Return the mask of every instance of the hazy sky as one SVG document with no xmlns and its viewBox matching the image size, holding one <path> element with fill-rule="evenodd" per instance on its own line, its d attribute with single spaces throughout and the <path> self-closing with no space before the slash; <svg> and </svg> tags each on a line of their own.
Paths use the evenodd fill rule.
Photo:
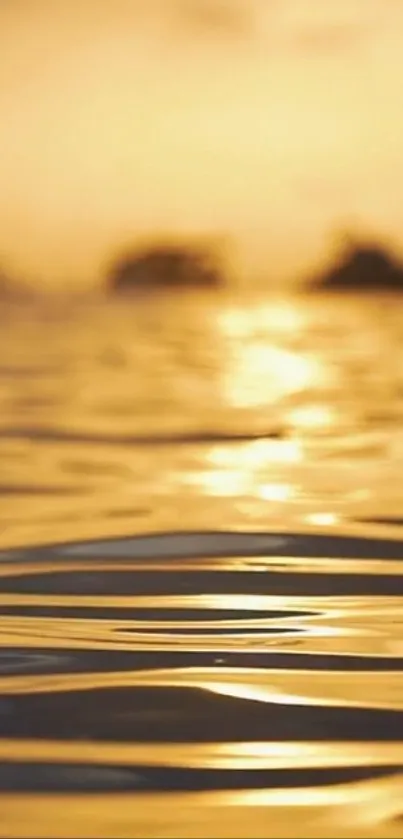
<svg viewBox="0 0 403 839">
<path fill-rule="evenodd" d="M 331 232 L 344 224 L 356 223 L 384 233 L 403 246 L 403 0 L 161 0 L 0 0 L 0 260 L 5 266 L 54 283 L 92 282 L 107 258 L 119 248 L 150 232 L 228 234 L 233 237 L 236 257 L 244 271 L 282 277 L 301 270 L 327 250 Z"/>
</svg>

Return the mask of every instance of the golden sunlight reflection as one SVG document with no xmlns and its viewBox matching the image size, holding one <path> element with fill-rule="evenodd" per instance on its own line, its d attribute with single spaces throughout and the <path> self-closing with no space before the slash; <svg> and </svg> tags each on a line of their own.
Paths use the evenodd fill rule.
<svg viewBox="0 0 403 839">
<path fill-rule="evenodd" d="M 287 768 L 291 765 L 295 767 L 301 765 L 305 767 L 328 766 L 345 766 L 346 762 L 350 765 L 372 765 L 387 761 L 392 765 L 401 760 L 401 748 L 400 743 L 389 743 L 385 744 L 376 742 L 358 743 L 353 741 L 346 743 L 298 742 L 263 741 L 257 742 L 218 743 L 213 746 L 214 756 L 228 758 L 229 766 L 231 758 L 236 763 L 242 756 L 253 760 L 266 759 L 263 765 L 279 768 Z"/>
<path fill-rule="evenodd" d="M 201 488 L 206 495 L 221 497 L 253 496 L 264 501 L 283 502 L 292 500 L 298 494 L 298 488 L 285 479 L 284 474 L 281 480 L 268 480 L 268 473 L 273 474 L 273 470 L 282 472 L 285 467 L 300 463 L 303 457 L 301 448 L 297 445 L 286 445 L 261 441 L 240 447 L 216 446 L 208 453 L 201 470 L 186 472 L 181 479 L 187 486 Z"/>
<path fill-rule="evenodd" d="M 345 839 L 351 836 L 383 839 L 400 837 L 399 823 L 403 785 L 403 774 L 393 774 L 385 778 L 321 786 L 224 791 L 166 793 L 160 791 L 152 795 L 137 789 L 135 795 L 114 791 L 102 796 L 98 793 L 74 794 L 54 793 L 50 796 L 23 794 L 7 796 L 1 804 L 4 825 L 11 825 L 8 835 L 30 837 L 38 834 L 45 839 L 63 839 L 67 837 L 90 839 L 95 835 L 107 839 L 114 839 L 118 836 L 173 837 L 180 839 L 199 839 L 205 837 L 248 839 L 252 836 L 261 839 L 278 836 L 299 839 L 326 837 Z M 36 825 L 37 833 L 33 834 L 32 825 Z"/>
<path fill-rule="evenodd" d="M 286 478 L 289 469 L 304 462 L 304 451 L 301 441 L 271 440 L 258 440 L 234 446 L 227 444 L 214 445 L 204 454 L 198 470 L 185 471 L 181 477 L 181 483 L 189 487 L 194 487 L 211 497 L 237 497 L 248 496 L 263 501 L 271 501 L 279 504 L 291 501 L 298 496 L 298 486 Z"/>
<path fill-rule="evenodd" d="M 299 704 L 299 700 L 305 705 L 304 697 L 300 698 L 277 690 L 269 685 L 262 687 L 258 685 L 243 683 L 245 684 L 237 684 L 226 682 L 220 682 L 209 682 L 201 687 L 210 692 L 235 698 L 267 703 L 286 704 Z"/>
<path fill-rule="evenodd" d="M 274 301 L 272 306 L 250 305 L 244 310 L 237 306 L 226 310 L 217 317 L 217 326 L 227 344 L 228 363 L 225 369 L 222 386 L 226 401 L 233 407 L 242 409 L 255 408 L 264 404 L 273 405 L 286 397 L 327 383 L 329 378 L 329 370 L 325 369 L 320 359 L 276 344 L 276 338 L 280 332 L 282 342 L 286 337 L 294 338 L 307 328 L 306 317 L 303 310 L 290 303 L 276 304 Z"/>
<path fill-rule="evenodd" d="M 245 611 L 266 611 L 273 606 L 273 598 L 270 598 L 266 595 L 230 594 L 209 595 L 207 594 L 192 595 L 189 601 L 183 601 L 183 596 L 180 602 L 186 606 L 190 606 L 194 608 L 215 609 L 219 609 L 225 611 L 234 611 L 238 610 Z M 274 603 L 275 608 L 279 608 L 283 603 L 283 599 L 278 598 Z M 242 559 L 238 561 L 242 564 Z"/>
<path fill-rule="evenodd" d="M 247 474 L 243 474 L 240 470 L 231 470 L 223 471 L 215 470 L 192 473 L 186 476 L 185 481 L 187 484 L 202 487 L 205 493 L 211 496 L 224 497 L 240 496 L 249 491 L 250 480 Z"/>
<path fill-rule="evenodd" d="M 234 353 L 230 372 L 226 377 L 224 387 L 227 400 L 233 406 L 239 408 L 257 407 L 265 403 L 275 403 L 287 396 L 306 389 L 316 383 L 320 374 L 320 368 L 317 361 L 293 352 L 267 345 L 267 342 L 250 342 L 248 346 L 238 348 Z"/>
<path fill-rule="evenodd" d="M 306 515 L 306 521 L 311 524 L 319 526 L 336 526 L 340 521 L 340 517 L 334 513 L 329 512 L 315 513 Z"/>
<path fill-rule="evenodd" d="M 270 305 L 264 304 L 253 307 L 251 306 L 244 310 L 234 306 L 223 310 L 218 317 L 218 323 L 221 330 L 227 337 L 236 338 L 250 337 L 251 332 L 262 332 L 281 333 L 283 337 L 288 334 L 292 335 L 307 327 L 307 318 L 305 310 L 289 301 L 278 302 L 273 300 Z"/>
<path fill-rule="evenodd" d="M 235 463 L 245 470 L 258 468 L 265 464 L 282 464 L 286 465 L 300 463 L 303 459 L 303 449 L 300 441 L 257 440 L 237 447 L 235 451 L 232 446 L 219 445 L 212 447 L 206 457 L 206 462 L 219 467 L 231 467 Z"/>
<path fill-rule="evenodd" d="M 401 811 L 401 796 L 403 788 L 403 775 L 402 773 L 381 779 L 367 780 L 321 787 L 306 787 L 299 789 L 283 789 L 245 790 L 237 794 L 237 806 L 285 808 L 284 820 L 277 824 L 280 836 L 317 837 L 324 835 L 344 837 L 354 835 L 366 837 L 400 837 L 400 833 L 388 830 L 386 826 L 395 817 L 399 818 Z M 290 807 L 302 808 L 298 814 L 303 822 L 302 832 L 293 826 L 289 831 Z M 327 832 L 330 815 L 338 832 Z M 310 832 L 306 833 L 307 817 L 310 821 Z M 309 808 L 315 808 L 313 814 Z M 253 813 L 256 820 L 256 808 Z"/>
<path fill-rule="evenodd" d="M 342 743 L 261 741 L 257 742 L 157 743 L 148 742 L 146 751 L 141 743 L 103 743 L 87 742 L 84 754 L 80 743 L 56 741 L 42 742 L 27 740 L 16 742 L 12 740 L 0 740 L 0 757 L 7 760 L 13 757 L 22 760 L 46 760 L 50 762 L 63 763 L 107 762 L 112 765 L 132 765 L 138 761 L 147 766 L 168 766 L 177 767 L 179 761 L 185 760 L 188 768 L 247 769 L 258 769 L 321 768 L 353 766 L 378 766 L 382 765 L 399 766 L 401 762 L 401 743 L 353 742 Z"/>
<path fill-rule="evenodd" d="M 260 498 L 267 501 L 284 502 L 290 499 L 294 496 L 296 491 L 295 488 L 290 485 L 285 483 L 281 484 L 271 483 L 273 484 L 264 484 L 258 488 L 258 494 Z"/>
<path fill-rule="evenodd" d="M 308 405 L 299 407 L 291 410 L 287 413 L 288 419 L 297 429 L 306 430 L 325 430 L 330 429 L 336 425 L 338 421 L 338 415 L 336 410 L 332 406 L 319 404 L 317 405 Z"/>
</svg>

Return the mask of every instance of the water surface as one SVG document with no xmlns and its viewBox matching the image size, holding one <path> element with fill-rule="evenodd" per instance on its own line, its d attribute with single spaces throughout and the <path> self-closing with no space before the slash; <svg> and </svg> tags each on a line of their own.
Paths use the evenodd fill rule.
<svg viewBox="0 0 403 839">
<path fill-rule="evenodd" d="M 233 296 L 141 299 L 131 306 L 99 300 L 1 311 L 0 358 L 0 610 L 0 836 L 9 837 L 316 837 L 403 837 L 403 544 L 403 429 L 403 317 L 398 298 L 259 298 L 245 299 Z"/>
</svg>

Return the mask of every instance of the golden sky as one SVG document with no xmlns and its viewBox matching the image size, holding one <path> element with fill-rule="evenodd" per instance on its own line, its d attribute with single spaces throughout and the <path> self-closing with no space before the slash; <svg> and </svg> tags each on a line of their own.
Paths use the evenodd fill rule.
<svg viewBox="0 0 403 839">
<path fill-rule="evenodd" d="M 5 266 L 53 284 L 91 283 L 109 255 L 139 236 L 154 233 L 217 233 L 232 236 L 239 265 L 245 272 L 268 279 L 288 277 L 325 253 L 332 231 L 352 222 L 384 234 L 403 245 L 403 0 L 91 0 L 0 0 L 0 260 Z"/>
</svg>

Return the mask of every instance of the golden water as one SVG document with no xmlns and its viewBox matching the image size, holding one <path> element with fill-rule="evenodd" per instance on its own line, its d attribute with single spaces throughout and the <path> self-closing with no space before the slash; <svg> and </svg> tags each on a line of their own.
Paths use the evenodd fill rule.
<svg viewBox="0 0 403 839">
<path fill-rule="evenodd" d="M 385 837 L 403 837 L 403 425 L 403 315 L 398 298 L 361 299 L 240 297 L 235 296 L 141 299 L 131 306 L 99 300 L 50 302 L 26 309 L 3 309 L 0 339 L 0 610 L 0 837 Z"/>
</svg>

